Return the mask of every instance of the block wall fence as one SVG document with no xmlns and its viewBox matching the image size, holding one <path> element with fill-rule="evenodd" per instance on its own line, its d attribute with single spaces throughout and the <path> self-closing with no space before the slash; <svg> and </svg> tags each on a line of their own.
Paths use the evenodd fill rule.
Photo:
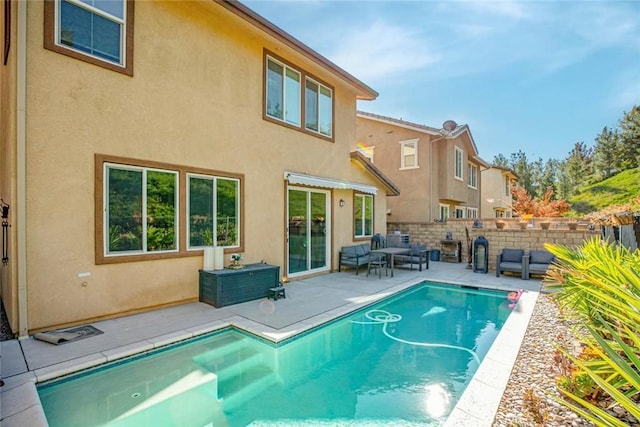
<svg viewBox="0 0 640 427">
<path fill-rule="evenodd" d="M 478 236 L 483 236 L 488 240 L 489 270 L 495 272 L 496 255 L 504 248 L 513 248 L 522 249 L 526 251 L 544 249 L 544 243 L 560 244 L 569 247 L 577 247 L 590 238 L 601 236 L 600 226 L 596 226 L 593 230 L 588 229 L 588 223 L 579 223 L 578 230 L 569 230 L 568 222 L 576 222 L 566 218 L 555 218 L 544 220 L 552 223 L 548 230 L 541 229 L 539 224 L 542 220 L 535 218 L 533 222 L 533 228 L 520 229 L 517 219 L 504 218 L 506 225 L 504 229 L 497 229 L 495 218 L 479 219 L 482 224 L 482 228 L 473 228 L 474 219 L 451 219 L 446 222 L 418 223 L 387 222 L 387 233 L 391 234 L 397 231 L 409 234 L 411 244 L 423 244 L 432 249 L 441 249 L 440 241 L 446 239 L 446 232 L 451 232 L 453 239 L 462 241 L 462 263 L 466 264 L 468 260 L 465 226 L 468 230 L 472 244 Z"/>
</svg>

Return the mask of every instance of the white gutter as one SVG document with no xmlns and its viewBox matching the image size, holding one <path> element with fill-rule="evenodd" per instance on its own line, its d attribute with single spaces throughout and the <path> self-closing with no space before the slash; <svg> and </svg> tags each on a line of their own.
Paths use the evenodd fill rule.
<svg viewBox="0 0 640 427">
<path fill-rule="evenodd" d="M 27 43 L 27 8 L 29 2 L 20 1 L 13 4 L 18 7 L 17 24 L 17 94 L 16 141 L 17 145 L 16 156 L 16 195 L 17 207 L 15 211 L 17 215 L 17 255 L 18 267 L 17 271 L 18 289 L 18 338 L 24 338 L 28 337 L 27 271 L 26 230 L 26 79 Z"/>
</svg>

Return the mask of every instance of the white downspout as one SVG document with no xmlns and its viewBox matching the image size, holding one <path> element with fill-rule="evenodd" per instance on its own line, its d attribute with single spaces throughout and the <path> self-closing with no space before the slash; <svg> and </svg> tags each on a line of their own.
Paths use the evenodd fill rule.
<svg viewBox="0 0 640 427">
<path fill-rule="evenodd" d="M 17 24 L 17 88 L 16 141 L 17 145 L 16 156 L 17 231 L 18 289 L 18 332 L 19 340 L 28 337 L 27 273 L 26 228 L 26 72 L 27 50 L 27 9 L 29 1 L 20 1 L 15 3 L 18 7 Z"/>
</svg>

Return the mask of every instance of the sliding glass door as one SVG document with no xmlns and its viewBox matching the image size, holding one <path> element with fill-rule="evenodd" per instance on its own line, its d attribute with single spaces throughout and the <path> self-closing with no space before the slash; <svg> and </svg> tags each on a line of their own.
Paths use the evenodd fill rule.
<svg viewBox="0 0 640 427">
<path fill-rule="evenodd" d="M 315 271 L 328 270 L 328 251 L 330 246 L 329 237 L 329 208 L 330 193 L 326 191 L 295 187 L 290 187 L 288 191 L 288 276 L 300 275 Z"/>
</svg>

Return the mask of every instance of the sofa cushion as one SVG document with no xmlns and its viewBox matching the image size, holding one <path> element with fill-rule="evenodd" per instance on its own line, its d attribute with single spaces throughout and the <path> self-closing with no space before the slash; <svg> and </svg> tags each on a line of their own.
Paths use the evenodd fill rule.
<svg viewBox="0 0 640 427">
<path fill-rule="evenodd" d="M 357 247 L 355 246 L 343 246 L 341 250 L 342 253 L 346 255 L 356 255 L 357 251 Z"/>
<path fill-rule="evenodd" d="M 366 244 L 361 244 L 356 246 L 356 254 L 360 256 L 367 255 L 370 253 L 370 244 L 368 243 L 364 243 Z"/>
<path fill-rule="evenodd" d="M 522 260 L 524 254 L 524 250 L 520 249 L 503 249 L 502 253 L 501 262 L 513 262 L 520 263 Z"/>
<path fill-rule="evenodd" d="M 530 253 L 530 264 L 550 264 L 555 259 L 554 255 L 547 251 L 543 250 L 532 250 Z"/>
</svg>

